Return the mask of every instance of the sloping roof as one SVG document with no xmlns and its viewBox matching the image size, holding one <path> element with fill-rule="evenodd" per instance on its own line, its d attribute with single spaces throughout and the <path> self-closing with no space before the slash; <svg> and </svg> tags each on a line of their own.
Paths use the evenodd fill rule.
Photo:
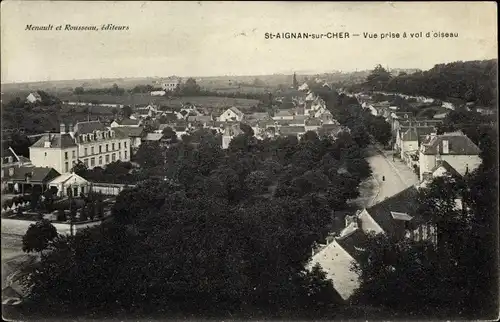
<svg viewBox="0 0 500 322">
<path fill-rule="evenodd" d="M 139 125 L 140 121 L 139 120 L 129 119 L 122 119 L 124 120 L 116 121 L 116 122 L 121 125 Z"/>
<path fill-rule="evenodd" d="M 419 137 L 419 136 L 416 129 L 413 127 L 411 127 L 403 134 L 401 140 L 406 141 L 418 141 Z"/>
<path fill-rule="evenodd" d="M 189 121 L 187 122 L 210 122 L 212 121 L 212 117 L 210 116 L 200 115 L 198 116 L 188 116 L 187 120 Z"/>
<path fill-rule="evenodd" d="M 256 113 L 248 114 L 247 117 L 251 119 L 261 120 L 269 118 L 269 114 L 266 112 L 254 112 Z"/>
<path fill-rule="evenodd" d="M 341 125 L 335 124 L 324 124 L 318 129 L 318 133 L 323 134 L 335 134 L 343 130 L 343 127 Z"/>
<path fill-rule="evenodd" d="M 409 141 L 413 141 L 417 140 L 420 142 L 422 141 L 422 137 L 428 135 L 432 133 L 436 133 L 436 130 L 434 126 L 411 126 L 413 127 L 401 126 L 398 132 L 402 134 L 402 140 Z M 406 139 L 405 136 L 411 128 L 415 129 L 415 132 L 408 134 L 409 135 Z M 414 137 L 415 133 L 417 136 L 417 138 Z"/>
<path fill-rule="evenodd" d="M 366 209 L 368 213 L 387 234 L 394 234 L 396 228 L 394 224 L 394 220 L 390 212 L 395 212 L 404 213 L 410 216 L 414 217 L 417 215 L 416 210 L 418 206 L 416 200 L 418 192 L 417 188 L 415 186 L 411 186 L 395 195 L 386 199 L 371 207 Z"/>
<path fill-rule="evenodd" d="M 107 129 L 105 125 L 99 121 L 89 121 L 87 122 L 78 122 L 74 127 L 75 136 L 79 134 L 86 134 L 91 133 L 98 130 L 101 131 L 107 131 Z"/>
<path fill-rule="evenodd" d="M 31 147 L 36 148 L 45 148 L 45 141 L 51 141 L 50 148 L 54 148 L 63 149 L 71 147 L 75 147 L 77 146 L 74 140 L 69 133 L 62 134 L 58 133 L 47 133 L 38 139 Z"/>
<path fill-rule="evenodd" d="M 144 133 L 144 127 L 132 127 L 127 126 L 123 127 L 116 127 L 112 129 L 115 133 L 124 137 L 141 137 Z"/>
<path fill-rule="evenodd" d="M 65 173 L 53 179 L 49 184 L 63 184 L 67 182 L 77 182 L 79 183 L 88 182 L 87 180 L 80 176 L 75 173 Z"/>
<path fill-rule="evenodd" d="M 239 109 L 235 107 L 231 107 L 230 110 L 234 112 L 237 116 L 238 114 L 238 117 L 244 117 L 244 113 L 239 110 Z"/>
<path fill-rule="evenodd" d="M 38 167 L 20 167 L 15 170 L 14 174 L 10 178 L 10 180 L 22 181 L 26 181 L 27 174 L 30 178 L 30 181 L 35 181 L 39 182 L 48 181 L 60 175 L 61 174 L 52 168 Z"/>
<path fill-rule="evenodd" d="M 358 228 L 352 231 L 341 237 L 336 238 L 337 243 L 348 253 L 356 260 L 359 260 L 359 256 L 361 255 L 362 251 L 366 246 L 368 239 L 366 235 L 362 230 Z"/>
<path fill-rule="evenodd" d="M 430 155 L 434 155 L 438 153 L 443 155 L 443 141 L 448 141 L 448 149 L 449 151 L 445 154 L 452 155 L 479 155 L 480 151 L 476 144 L 470 140 L 467 136 L 460 132 L 454 132 L 450 133 L 445 133 L 431 138 L 429 142 L 423 145 L 423 154 Z"/>
<path fill-rule="evenodd" d="M 304 126 L 283 126 L 279 128 L 279 133 L 282 135 L 295 135 L 299 134 L 304 133 L 306 132 Z"/>
<path fill-rule="evenodd" d="M 448 173 L 453 176 L 460 177 L 462 176 L 458 171 L 447 162 L 443 160 L 437 160 L 436 165 L 430 172 L 433 174 L 441 167 L 445 169 L 447 173 Z"/>
<path fill-rule="evenodd" d="M 150 141 L 158 141 L 162 139 L 163 135 L 162 133 L 147 133 L 143 140 Z"/>
<path fill-rule="evenodd" d="M 279 110 L 276 114 L 275 112 L 275 117 L 277 116 L 281 117 L 286 116 L 293 116 L 294 114 L 292 110 L 286 109 L 284 110 Z"/>
<path fill-rule="evenodd" d="M 20 161 L 20 160 L 19 156 L 15 153 L 11 147 L 6 148 L 8 149 L 4 149 L 3 148 L 1 157 L 3 158 L 12 157 L 12 162 L 16 162 Z"/>
</svg>

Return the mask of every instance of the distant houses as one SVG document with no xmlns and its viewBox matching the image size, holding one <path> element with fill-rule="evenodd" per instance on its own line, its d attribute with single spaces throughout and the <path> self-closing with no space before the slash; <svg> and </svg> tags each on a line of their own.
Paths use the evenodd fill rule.
<svg viewBox="0 0 500 322">
<path fill-rule="evenodd" d="M 39 93 L 35 92 L 30 92 L 26 98 L 26 102 L 27 102 L 32 104 L 43 101 Z"/>
</svg>

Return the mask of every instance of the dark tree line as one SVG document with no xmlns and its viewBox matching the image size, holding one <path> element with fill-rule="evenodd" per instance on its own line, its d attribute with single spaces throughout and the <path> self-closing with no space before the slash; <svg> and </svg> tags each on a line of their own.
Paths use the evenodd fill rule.
<svg viewBox="0 0 500 322">
<path fill-rule="evenodd" d="M 490 107 L 496 107 L 497 73 L 498 63 L 496 59 L 491 60 L 473 61 L 459 61 L 451 63 L 435 65 L 433 68 L 427 71 L 420 71 L 415 73 L 399 75 L 394 77 L 382 67 L 378 65 L 367 78 L 365 83 L 356 86 L 354 88 L 380 91 L 395 92 L 416 96 L 419 95 L 443 100 L 458 99 L 464 102 L 475 102 L 480 105 Z"/>
<path fill-rule="evenodd" d="M 114 221 L 71 238 L 59 238 L 51 244 L 53 251 L 44 255 L 39 269 L 32 278 L 35 284 L 31 298 L 36 307 L 53 307 L 64 308 L 71 312 L 99 312 L 112 310 L 180 312 L 207 315 L 233 314 L 237 316 L 252 314 L 287 316 L 316 316 L 334 313 L 342 302 L 319 268 L 309 272 L 304 267 L 310 256 L 313 242 L 324 241 L 338 210 L 344 209 L 346 201 L 357 196 L 359 182 L 370 175 L 370 169 L 349 133 L 343 133 L 334 141 L 327 137 L 319 137 L 312 131 L 299 140 L 295 137 L 283 137 L 276 140 L 258 140 L 249 132 L 234 138 L 227 150 L 222 150 L 216 137 L 208 131 L 192 134 L 192 141 L 182 140 L 167 149 L 160 146 L 148 148 L 150 163 L 141 163 L 144 169 L 155 170 L 157 176 L 119 194 L 113 209 Z"/>
</svg>

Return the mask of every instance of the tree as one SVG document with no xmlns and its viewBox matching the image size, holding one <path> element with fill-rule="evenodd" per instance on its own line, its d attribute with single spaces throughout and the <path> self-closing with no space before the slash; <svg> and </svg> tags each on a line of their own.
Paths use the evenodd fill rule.
<svg viewBox="0 0 500 322">
<path fill-rule="evenodd" d="M 170 142 L 176 142 L 177 140 L 177 135 L 175 131 L 170 127 L 165 127 L 162 132 L 164 140 L 165 139 L 170 140 Z"/>
<path fill-rule="evenodd" d="M 130 116 L 131 116 L 133 112 L 132 108 L 128 105 L 126 105 L 122 107 L 121 111 L 125 119 L 126 118 L 130 118 Z"/>
<path fill-rule="evenodd" d="M 34 224 L 30 225 L 26 233 L 23 237 L 23 246 L 22 248 L 24 252 L 30 252 L 34 251 L 42 253 L 42 251 L 46 249 L 52 240 L 57 237 L 57 230 L 48 220 L 44 219 Z"/>
<path fill-rule="evenodd" d="M 82 161 L 78 160 L 78 161 L 71 170 L 73 172 L 76 174 L 85 178 L 87 175 L 88 168 Z"/>
<path fill-rule="evenodd" d="M 199 86 L 194 78 L 188 78 L 185 83 L 182 87 L 181 91 L 183 95 L 192 96 L 199 94 L 200 90 L 200 86 Z"/>
</svg>

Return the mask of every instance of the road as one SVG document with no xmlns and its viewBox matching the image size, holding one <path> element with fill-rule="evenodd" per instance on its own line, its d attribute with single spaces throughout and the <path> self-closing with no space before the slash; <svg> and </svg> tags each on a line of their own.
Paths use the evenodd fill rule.
<svg viewBox="0 0 500 322">
<path fill-rule="evenodd" d="M 404 163 L 397 159 L 393 162 L 392 157 L 392 151 L 384 151 L 375 146 L 369 146 L 366 151 L 367 153 L 367 160 L 371 166 L 373 175 L 367 180 L 360 185 L 360 193 L 361 197 L 352 202 L 360 208 L 367 208 L 381 201 L 398 193 L 414 184 L 418 183 L 418 176 L 408 167 Z"/>
</svg>

